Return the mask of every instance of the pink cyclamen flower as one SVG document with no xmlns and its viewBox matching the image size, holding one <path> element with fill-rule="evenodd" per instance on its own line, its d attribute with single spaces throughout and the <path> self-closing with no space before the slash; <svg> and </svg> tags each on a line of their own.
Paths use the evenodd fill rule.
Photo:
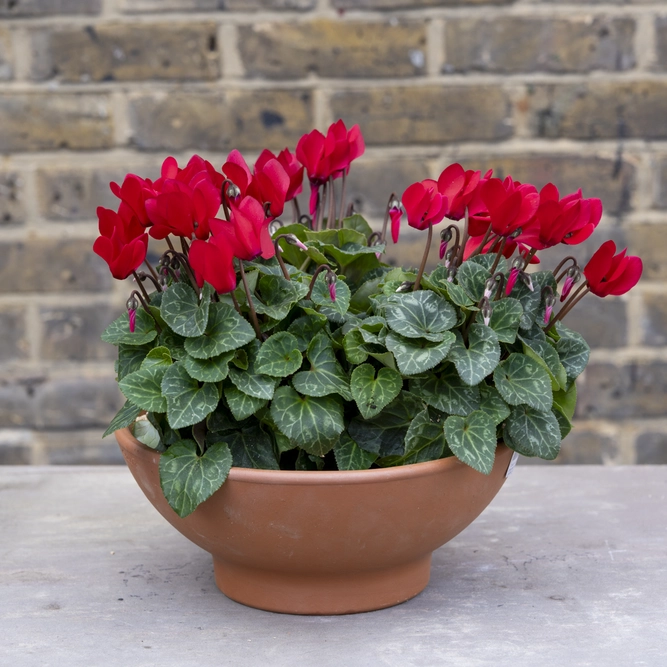
<svg viewBox="0 0 667 667">
<path fill-rule="evenodd" d="M 136 309 L 130 309 L 128 310 L 129 322 L 129 328 L 130 332 L 135 332 L 136 320 Z"/>
<path fill-rule="evenodd" d="M 519 267 L 512 267 L 507 281 L 506 292 L 507 297 L 510 295 L 519 275 L 520 271 Z"/>
<path fill-rule="evenodd" d="M 392 202 L 392 204 L 390 207 L 389 213 L 391 221 L 391 232 L 393 243 L 396 244 L 398 242 L 400 230 L 400 224 L 402 216 L 402 209 L 400 203 L 396 202 Z"/>
</svg>

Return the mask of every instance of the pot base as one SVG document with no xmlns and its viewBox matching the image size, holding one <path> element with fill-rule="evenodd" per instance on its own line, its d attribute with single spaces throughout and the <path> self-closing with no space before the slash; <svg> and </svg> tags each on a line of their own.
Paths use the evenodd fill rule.
<svg viewBox="0 0 667 667">
<path fill-rule="evenodd" d="M 431 554 L 417 560 L 391 568 L 339 574 L 311 574 L 299 572 L 281 572 L 261 570 L 213 558 L 216 585 L 225 595 L 235 601 L 251 607 L 274 612 L 305 615 L 335 615 L 365 612 L 390 607 L 406 601 L 418 595 L 427 586 L 430 576 Z"/>
</svg>

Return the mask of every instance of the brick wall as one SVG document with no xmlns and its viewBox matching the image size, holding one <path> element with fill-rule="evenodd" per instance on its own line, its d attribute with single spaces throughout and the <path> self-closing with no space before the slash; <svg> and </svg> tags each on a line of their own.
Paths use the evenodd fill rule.
<svg viewBox="0 0 667 667">
<path fill-rule="evenodd" d="M 579 3 L 543 0 L 0 0 L 0 447 L 0 463 L 102 463 L 120 460 L 114 443 L 99 436 L 121 402 L 113 377 L 114 348 L 98 341 L 99 332 L 121 310 L 128 286 L 114 283 L 90 247 L 96 235 L 95 206 L 114 204 L 107 183 L 129 171 L 155 176 L 165 153 L 184 159 L 196 150 L 219 165 L 230 148 L 237 147 L 253 158 L 264 145 L 278 151 L 315 125 L 322 129 L 338 117 L 361 125 L 369 148 L 354 170 L 350 194 L 364 214 L 377 221 L 390 189 L 400 192 L 409 182 L 438 174 L 451 160 L 542 185 L 552 179 L 564 192 L 583 186 L 585 195 L 602 197 L 606 212 L 597 239 L 614 238 L 645 259 L 645 278 L 631 295 L 602 303 L 591 295 L 570 319 L 593 345 L 592 362 L 581 383 L 577 427 L 564 445 L 562 462 L 667 463 L 667 242 L 667 7 L 662 0 L 584 0 Z M 400 253 L 391 250 L 393 261 L 416 263 L 422 241 L 405 232 Z"/>
</svg>

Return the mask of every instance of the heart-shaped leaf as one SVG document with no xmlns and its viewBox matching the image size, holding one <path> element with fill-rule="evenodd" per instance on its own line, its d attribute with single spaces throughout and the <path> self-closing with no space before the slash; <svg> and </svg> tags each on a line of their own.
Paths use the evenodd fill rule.
<svg viewBox="0 0 667 667">
<path fill-rule="evenodd" d="M 285 331 L 281 331 L 270 336 L 261 346 L 255 360 L 255 369 L 257 373 L 277 377 L 286 377 L 293 374 L 301 367 L 303 360 L 302 354 L 299 350 L 297 340 L 292 334 Z"/>
<path fill-rule="evenodd" d="M 168 367 L 163 365 L 155 365 L 140 369 L 128 375 L 119 382 L 119 388 L 126 398 L 143 410 L 150 412 L 167 412 L 167 402 L 161 391 L 161 384 Z"/>
<path fill-rule="evenodd" d="M 153 348 L 146 356 L 142 362 L 141 368 L 147 368 L 153 366 L 170 366 L 173 362 L 168 348 L 160 345 L 159 347 Z"/>
<path fill-rule="evenodd" d="M 486 282 L 490 276 L 489 270 L 473 260 L 464 261 L 456 273 L 456 279 L 458 283 L 465 291 L 468 296 L 472 299 L 474 303 L 478 303 L 482 299 L 485 290 Z"/>
<path fill-rule="evenodd" d="M 506 442 L 508 446 L 524 456 L 536 456 L 543 459 L 552 460 L 559 454 L 561 438 L 558 421 L 552 412 L 543 412 L 525 405 L 521 405 L 513 408 L 508 418 L 505 426 L 510 437 Z"/>
<path fill-rule="evenodd" d="M 165 447 L 161 442 L 159 431 L 155 427 L 148 419 L 145 415 L 135 422 L 132 431 L 135 438 L 143 444 L 152 449 L 160 451 L 165 451 Z"/>
<path fill-rule="evenodd" d="M 187 516 L 223 485 L 232 466 L 232 455 L 227 445 L 223 443 L 217 443 L 209 447 L 203 455 L 199 455 L 196 442 L 189 440 L 182 440 L 170 446 L 160 457 L 159 466 L 160 482 L 164 495 L 172 509 L 182 518 Z"/>
<path fill-rule="evenodd" d="M 102 436 L 104 438 L 118 430 L 126 427 L 133 423 L 142 411 L 140 407 L 136 406 L 128 399 L 115 416 Z"/>
<path fill-rule="evenodd" d="M 427 408 L 416 415 L 409 427 L 405 437 L 405 453 L 401 463 L 410 464 L 434 460 L 442 457 L 445 449 L 445 440 L 442 423 L 432 422 Z"/>
<path fill-rule="evenodd" d="M 121 344 L 118 347 L 118 358 L 116 366 L 117 379 L 120 381 L 127 375 L 139 369 L 143 361 L 152 348 L 150 344 L 138 346 L 132 346 Z"/>
<path fill-rule="evenodd" d="M 565 387 L 567 383 L 567 374 L 555 348 L 546 339 L 525 339 L 521 337 L 523 344 L 523 348 L 524 354 L 537 362 L 545 368 L 550 378 L 553 391 L 557 391 Z"/>
<path fill-rule="evenodd" d="M 234 386 L 226 386 L 224 389 L 224 394 L 230 410 L 237 421 L 242 421 L 255 413 L 267 404 L 268 400 L 251 396 L 242 392 Z"/>
<path fill-rule="evenodd" d="M 446 357 L 455 340 L 455 335 L 451 332 L 444 332 L 445 339 L 437 343 L 419 339 L 413 339 L 405 338 L 392 331 L 388 333 L 386 340 L 386 347 L 394 355 L 398 368 L 403 375 L 415 375 L 435 367 Z"/>
<path fill-rule="evenodd" d="M 380 369 L 376 375 L 375 368 L 370 364 L 364 364 L 355 368 L 351 376 L 351 393 L 363 418 L 369 419 L 380 413 L 401 391 L 403 382 L 400 374 L 396 371 L 386 367 Z"/>
<path fill-rule="evenodd" d="M 135 319 L 135 331 L 130 333 L 129 324 L 129 314 L 125 312 L 110 324 L 101 335 L 101 339 L 105 342 L 115 345 L 119 345 L 138 346 L 143 345 L 155 339 L 157 335 L 154 319 L 142 308 L 136 310 Z"/>
<path fill-rule="evenodd" d="M 523 281 L 518 281 L 511 293 L 512 297 L 520 301 L 523 309 L 520 324 L 520 329 L 531 329 L 537 318 L 539 313 L 544 311 L 542 292 L 542 288 L 549 284 L 552 288 L 555 295 L 556 289 L 553 274 L 549 271 L 530 273 L 533 289 L 531 290 Z"/>
<path fill-rule="evenodd" d="M 498 366 L 494 373 L 494 384 L 503 399 L 510 405 L 526 404 L 538 410 L 545 412 L 551 408 L 553 401 L 553 396 L 551 386 L 551 381 L 547 372 L 538 362 L 521 353 L 513 353 Z"/>
<path fill-rule="evenodd" d="M 590 355 L 590 349 L 584 338 L 580 334 L 569 329 L 560 323 L 555 326 L 560 338 L 557 344 L 557 352 L 569 378 L 576 379 L 583 371 L 587 366 Z"/>
<path fill-rule="evenodd" d="M 447 282 L 446 287 L 447 293 L 451 301 L 456 305 L 463 308 L 469 308 L 474 305 L 474 303 L 466 291 L 463 287 L 453 282 Z"/>
<path fill-rule="evenodd" d="M 360 364 L 365 362 L 368 357 L 368 353 L 366 349 L 366 345 L 359 329 L 353 329 L 345 334 L 343 340 L 343 348 L 348 362 L 352 364 Z"/>
<path fill-rule="evenodd" d="M 504 298 L 492 303 L 493 309 L 489 325 L 495 332 L 500 342 L 511 343 L 515 342 L 523 310 L 521 304 L 518 300 L 511 298 Z"/>
<path fill-rule="evenodd" d="M 191 378 L 181 361 L 166 369 L 161 384 L 162 393 L 166 399 L 167 417 L 170 426 L 175 429 L 196 424 L 203 420 L 215 410 L 220 399 L 216 384 L 206 383 L 200 388 L 198 381 Z"/>
<path fill-rule="evenodd" d="M 494 465 L 497 442 L 495 425 L 493 419 L 479 409 L 471 413 L 467 417 L 455 416 L 448 417 L 444 425 L 444 431 L 447 442 L 451 450 L 457 458 L 474 469 L 484 474 L 490 474 Z"/>
<path fill-rule="evenodd" d="M 184 344 L 185 349 L 190 356 L 199 359 L 208 359 L 241 347 L 256 337 L 251 325 L 237 313 L 235 309 L 227 304 L 221 303 L 212 303 L 210 309 L 210 317 L 204 333 L 199 336 L 187 339 Z"/>
<path fill-rule="evenodd" d="M 455 325 L 457 320 L 456 312 L 446 299 L 429 290 L 422 290 L 415 292 L 399 293 L 394 295 L 385 310 L 386 319 L 390 328 L 397 333 L 408 338 L 423 338 L 435 342 L 441 342 L 446 337 L 445 332 Z"/>
<path fill-rule="evenodd" d="M 270 436 L 262 430 L 258 423 L 254 423 L 247 427 L 230 431 L 224 434 L 214 436 L 228 445 L 233 459 L 233 465 L 237 467 L 261 469 L 278 470 L 279 466 Z"/>
<path fill-rule="evenodd" d="M 510 415 L 510 408 L 502 398 L 497 390 L 493 387 L 483 384 L 479 385 L 481 402 L 478 410 L 490 416 L 496 426 L 500 424 Z"/>
<path fill-rule="evenodd" d="M 160 313 L 163 319 L 174 332 L 187 338 L 199 336 L 204 333 L 208 321 L 211 291 L 207 283 L 202 293 L 201 302 L 192 287 L 181 281 L 170 286 L 163 294 L 160 309 Z"/>
<path fill-rule="evenodd" d="M 345 281 L 337 277 L 335 284 L 335 292 L 336 300 L 332 302 L 329 286 L 326 281 L 326 276 L 324 271 L 317 276 L 311 296 L 312 302 L 321 307 L 329 308 L 340 315 L 347 313 L 350 304 L 351 294 L 350 290 Z"/>
<path fill-rule="evenodd" d="M 253 301 L 257 313 L 264 314 L 275 320 L 282 320 L 286 318 L 293 306 L 307 294 L 309 285 L 293 280 L 286 280 L 283 276 L 265 275 L 260 278 L 258 285 L 260 298 Z"/>
<path fill-rule="evenodd" d="M 459 375 L 465 384 L 473 386 L 478 384 L 495 369 L 499 362 L 500 356 L 500 348 L 496 334 L 491 328 L 482 324 L 472 324 L 469 329 L 468 336 L 468 347 L 466 347 L 460 333 L 456 331 L 456 341 L 451 348 L 448 357 L 455 365 Z"/>
<path fill-rule="evenodd" d="M 478 388 L 465 385 L 461 380 L 453 366 L 449 365 L 439 376 L 430 373 L 426 378 L 411 380 L 410 387 L 412 392 L 422 397 L 427 404 L 447 414 L 465 416 L 478 409 L 480 405 L 480 396 Z"/>
<path fill-rule="evenodd" d="M 467 261 L 478 264 L 488 271 L 489 275 L 492 267 L 496 261 L 496 253 L 475 255 Z M 506 258 L 501 256 L 499 260 L 495 271 L 499 271 L 503 273 L 507 273 L 509 269 Z"/>
<path fill-rule="evenodd" d="M 189 356 L 185 356 L 182 361 L 184 367 L 188 373 L 192 378 L 201 382 L 219 382 L 223 380 L 227 377 L 229 369 L 229 363 L 234 356 L 235 351 L 229 351 L 209 359 L 196 359 Z"/>
<path fill-rule="evenodd" d="M 577 388 L 575 383 L 573 382 L 567 390 L 562 390 L 554 393 L 553 398 L 555 407 L 558 407 L 569 420 L 573 420 L 575 412 L 577 399 Z"/>
<path fill-rule="evenodd" d="M 321 397 L 333 394 L 339 394 L 346 400 L 352 400 L 349 383 L 345 372 L 336 359 L 330 339 L 325 332 L 320 332 L 312 340 L 307 351 L 307 358 L 311 365 L 310 370 L 300 372 L 295 374 L 292 381 L 294 388 L 302 394 L 314 397 Z"/>
<path fill-rule="evenodd" d="M 356 442 L 344 431 L 340 437 L 339 441 L 334 448 L 334 455 L 339 470 L 362 470 L 369 469 L 377 457 L 377 454 L 366 451 L 360 448 Z"/>
<path fill-rule="evenodd" d="M 302 397 L 290 387 L 282 386 L 276 390 L 271 406 L 271 416 L 281 432 L 305 451 L 316 456 L 324 456 L 335 445 L 344 429 L 343 411 L 341 401 L 337 396 L 315 397 Z"/>
<path fill-rule="evenodd" d="M 317 314 L 315 315 L 308 315 L 302 316 L 293 321 L 288 328 L 288 332 L 295 336 L 297 343 L 297 349 L 302 352 L 306 351 L 310 343 L 316 335 L 323 329 L 327 322 L 326 317 Z"/>
</svg>

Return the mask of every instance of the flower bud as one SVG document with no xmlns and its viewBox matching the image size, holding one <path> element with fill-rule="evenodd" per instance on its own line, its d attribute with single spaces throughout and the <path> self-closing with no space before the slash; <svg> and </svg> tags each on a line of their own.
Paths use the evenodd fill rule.
<svg viewBox="0 0 667 667">
<path fill-rule="evenodd" d="M 484 324 L 488 327 L 493 312 L 493 308 L 487 296 L 482 299 L 480 311 L 483 317 Z"/>
<path fill-rule="evenodd" d="M 135 330 L 136 322 L 136 311 L 139 305 L 135 297 L 131 296 L 126 302 L 126 306 L 128 311 L 129 323 L 129 329 L 132 334 Z"/>
<path fill-rule="evenodd" d="M 549 324 L 553 310 L 556 301 L 556 297 L 551 293 L 546 295 L 545 302 L 545 309 L 544 324 L 545 326 Z"/>
<path fill-rule="evenodd" d="M 241 193 L 240 189 L 234 183 L 230 183 L 227 188 L 225 193 L 228 199 L 236 199 L 240 197 Z"/>
<path fill-rule="evenodd" d="M 578 282 L 581 276 L 581 272 L 578 266 L 574 266 L 567 270 L 566 277 L 562 290 L 560 300 L 561 302 L 565 300 L 570 292 L 574 284 Z"/>
<path fill-rule="evenodd" d="M 534 290 L 534 287 L 532 281 L 532 280 L 529 274 L 523 271 L 521 271 L 519 275 L 521 279 L 531 292 L 535 291 Z"/>
<path fill-rule="evenodd" d="M 302 242 L 293 234 L 288 234 L 284 237 L 288 243 L 297 247 L 303 251 L 307 251 L 308 247 Z"/>
<path fill-rule="evenodd" d="M 410 291 L 414 285 L 414 282 L 410 281 L 404 281 L 395 291 L 396 293 L 400 293 Z"/>
<path fill-rule="evenodd" d="M 520 269 L 514 266 L 513 266 L 510 271 L 508 278 L 505 292 L 508 297 L 510 295 L 520 273 Z"/>
<path fill-rule="evenodd" d="M 334 302 L 336 301 L 336 283 L 337 279 L 336 274 L 329 270 L 327 272 L 325 280 L 328 286 L 331 300 Z"/>
</svg>

